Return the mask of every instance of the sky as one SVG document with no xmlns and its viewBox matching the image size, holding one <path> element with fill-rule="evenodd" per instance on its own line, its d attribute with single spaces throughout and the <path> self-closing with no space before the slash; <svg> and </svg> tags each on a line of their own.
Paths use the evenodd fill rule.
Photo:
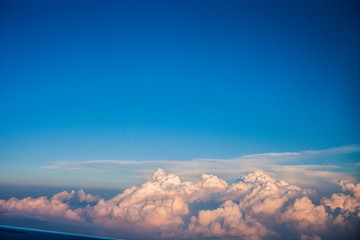
<svg viewBox="0 0 360 240">
<path fill-rule="evenodd" d="M 359 211 L 356 185 L 360 180 L 360 94 L 360 5 L 355 1 L 164 1 L 60 1 L 52 0 L 18 1 L 2 0 L 0 4 L 0 171 L 1 200 L 8 201 L 12 195 L 20 201 L 27 194 L 32 197 L 46 196 L 50 199 L 55 193 L 44 189 L 51 187 L 68 191 L 66 197 L 56 202 L 57 212 L 68 208 L 80 189 L 103 193 L 104 189 L 123 190 L 151 182 L 159 168 L 197 185 L 203 174 L 212 174 L 230 186 L 246 176 L 258 170 L 277 181 L 285 181 L 302 189 L 311 189 L 325 195 L 305 195 L 317 204 L 331 210 L 330 200 L 320 200 L 343 190 L 347 200 L 356 205 L 350 212 L 356 215 Z M 186 237 L 211 237 L 198 222 L 200 215 L 190 207 L 189 215 L 171 216 L 172 220 L 185 223 Z M 96 208 L 89 212 L 84 209 L 64 217 L 80 218 L 91 215 L 102 226 L 115 224 L 102 215 L 100 220 Z M 294 235 L 302 239 L 318 239 L 320 227 L 315 232 Z M 21 201 L 22 208 L 12 209 L 0 200 L 1 211 L 29 211 Z M 276 215 L 284 223 L 292 217 L 285 205 L 281 215 Z M 220 188 L 218 202 L 224 203 L 229 189 Z M 148 223 L 145 216 L 140 228 L 149 233 Z M 257 229 L 264 234 L 259 237 L 272 239 L 270 231 Z M 307 200 L 296 199 L 294 194 L 286 206 Z M 161 238 L 180 237 L 169 228 L 172 235 L 155 235 Z M 0 223 L 9 222 L 9 217 L 0 212 Z M 111 199 L 101 193 L 94 203 Z M 184 205 L 194 203 L 192 192 L 185 201 Z M 248 211 L 249 206 L 239 206 L 240 211 Z M 243 229 L 238 237 L 250 238 L 254 235 L 242 235 Z M 217 237 L 229 236 L 219 230 Z M 102 233 L 108 236 L 119 236 L 115 234 Z M 347 182 L 339 185 L 340 178 Z M 198 201 L 208 202 L 209 197 Z M 256 210 L 251 217 L 258 217 Z M 189 221 L 193 213 L 196 219 Z"/>
</svg>

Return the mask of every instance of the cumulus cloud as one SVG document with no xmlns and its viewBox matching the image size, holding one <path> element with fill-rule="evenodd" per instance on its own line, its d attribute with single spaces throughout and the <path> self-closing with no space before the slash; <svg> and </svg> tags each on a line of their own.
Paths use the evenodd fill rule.
<svg viewBox="0 0 360 240">
<path fill-rule="evenodd" d="M 320 232 L 326 230 L 326 224 L 328 219 L 328 215 L 323 205 L 315 206 L 312 202 L 308 197 L 303 197 L 300 199 L 296 199 L 295 203 L 287 208 L 286 211 L 282 214 L 281 219 L 284 222 L 288 222 L 292 223 L 301 231 L 314 230 L 312 231 Z"/>
<path fill-rule="evenodd" d="M 110 199 L 105 199 L 85 193 L 82 189 L 77 192 L 78 198 L 74 198 L 75 191 L 57 193 L 49 201 L 48 197 L 0 200 L 0 215 L 9 213 L 16 214 L 26 213 L 43 216 L 64 218 L 88 224 L 93 229 L 111 230 L 113 237 L 129 237 L 126 233 L 132 232 L 136 238 L 194 239 L 207 238 L 221 239 L 226 238 L 251 239 L 285 239 L 289 238 L 300 239 L 315 239 L 328 238 L 328 232 L 337 229 L 349 231 L 354 235 L 359 233 L 355 227 L 349 229 L 345 223 L 359 222 L 359 184 L 340 180 L 339 187 L 342 193 L 335 193 L 329 198 L 324 197 L 317 203 L 312 199 L 316 194 L 315 190 L 305 189 L 278 179 L 261 170 L 257 170 L 241 177 L 231 184 L 214 175 L 204 173 L 199 181 L 185 181 L 175 174 L 168 174 L 162 169 L 157 169 L 148 180 L 140 186 L 134 186 Z M 70 204 L 77 199 L 80 202 L 94 204 L 75 208 Z"/>
<path fill-rule="evenodd" d="M 353 193 L 356 199 L 360 199 L 360 183 L 355 184 L 353 183 L 345 183 L 345 182 L 341 180 L 339 183 L 339 184 L 341 187 L 343 191 L 349 191 Z"/>
<path fill-rule="evenodd" d="M 308 192 L 302 190 L 298 187 L 291 185 L 284 181 L 278 181 L 260 170 L 254 172 L 242 177 L 242 181 L 234 184 L 229 188 L 224 197 L 224 199 L 228 198 L 234 200 L 240 199 L 241 195 L 243 195 L 240 202 L 240 205 L 243 210 L 252 214 L 263 214 L 268 215 L 273 214 L 281 209 L 286 202 L 302 194 L 308 194 Z"/>
<path fill-rule="evenodd" d="M 74 190 L 70 192 L 65 191 L 61 192 L 54 195 L 50 200 L 45 196 L 37 198 L 33 198 L 29 197 L 22 199 L 12 198 L 7 201 L 3 200 L 0 200 L 0 211 L 5 212 L 10 212 L 22 214 L 32 214 L 45 216 L 58 217 L 62 217 L 73 220 L 81 220 L 80 216 L 74 211 L 70 209 L 69 205 L 63 202 L 72 198 L 76 192 Z"/>
<path fill-rule="evenodd" d="M 357 212 L 359 212 L 360 202 L 359 200 L 349 195 L 346 195 L 342 193 L 336 193 L 332 195 L 330 199 L 326 198 L 324 198 L 322 199 L 322 203 L 326 206 L 331 207 L 329 208 L 333 211 L 338 208 L 342 211 Z"/>
<path fill-rule="evenodd" d="M 265 226 L 249 216 L 243 214 L 241 210 L 239 205 L 229 200 L 224 203 L 218 208 L 214 210 L 199 211 L 198 217 L 193 216 L 186 232 L 191 236 L 200 237 L 240 237 L 243 239 L 261 239 L 267 235 L 268 231 Z"/>
<path fill-rule="evenodd" d="M 189 203 L 203 201 L 210 199 L 215 194 L 223 191 L 227 188 L 227 183 L 215 176 L 204 174 L 202 177 L 202 181 L 198 182 L 181 181 L 179 177 L 173 174 L 166 174 L 163 169 L 158 169 L 152 176 L 150 180 L 139 187 L 133 187 L 116 196 L 108 201 L 100 200 L 97 205 L 90 209 L 89 213 L 93 218 L 96 223 L 109 227 L 121 226 L 130 229 L 141 229 L 145 231 L 157 231 L 161 229 L 161 234 L 165 235 L 185 226 L 184 217 L 189 215 Z"/>
<path fill-rule="evenodd" d="M 80 189 L 77 193 L 78 197 L 80 202 L 95 202 L 101 199 L 100 198 L 99 196 L 94 196 L 90 194 L 87 194 L 83 191 L 85 190 Z"/>
<path fill-rule="evenodd" d="M 321 200 L 324 205 L 329 207 L 332 211 L 335 211 L 336 209 L 340 209 L 340 211 L 343 215 L 347 215 L 354 214 L 360 217 L 360 184 L 358 183 L 356 184 L 348 182 L 344 182 L 343 180 L 339 180 L 339 185 L 343 191 L 352 193 L 351 194 L 337 193 L 332 194 L 331 198 L 325 198 L 325 197 Z M 339 223 L 344 223 L 344 217 L 340 214 L 337 219 Z"/>
</svg>

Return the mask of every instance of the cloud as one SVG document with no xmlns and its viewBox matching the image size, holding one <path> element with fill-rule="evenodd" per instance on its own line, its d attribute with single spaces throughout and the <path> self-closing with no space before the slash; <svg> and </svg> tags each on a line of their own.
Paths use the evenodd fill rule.
<svg viewBox="0 0 360 240">
<path fill-rule="evenodd" d="M 87 194 L 83 191 L 85 190 L 80 189 L 77 193 L 78 195 L 78 199 L 79 197 L 80 202 L 96 202 L 101 199 L 100 198 L 99 196 L 94 196 L 90 194 Z"/>
<path fill-rule="evenodd" d="M 312 202 L 308 197 L 303 197 L 300 199 L 296 199 L 295 203 L 287 208 L 285 212 L 281 216 L 281 221 L 286 222 L 293 223 L 298 230 L 303 231 L 313 230 L 317 232 L 326 231 L 326 223 L 328 219 L 328 215 L 323 205 L 315 206 Z"/>
<path fill-rule="evenodd" d="M 195 168 L 199 171 L 202 169 L 230 169 L 234 167 L 247 166 L 259 167 L 259 164 L 265 165 L 270 164 L 276 164 L 295 161 L 308 158 L 328 156 L 360 152 L 360 146 L 356 145 L 345 146 L 320 150 L 311 150 L 296 152 L 291 152 L 275 153 L 273 152 L 267 153 L 246 155 L 239 157 L 228 159 L 217 159 L 199 158 L 188 161 L 166 160 L 128 161 L 130 160 L 101 160 L 79 161 L 66 161 L 56 162 L 50 165 L 41 166 L 40 169 L 48 169 L 79 170 L 101 170 L 106 171 L 117 170 L 125 166 L 129 167 L 134 166 L 139 167 L 144 166 L 153 168 L 157 166 L 161 166 L 164 168 L 191 170 L 191 168 Z"/>
<path fill-rule="evenodd" d="M 158 169 L 152 176 L 150 180 L 139 187 L 133 187 L 107 201 L 101 200 L 94 207 L 89 210 L 89 214 L 93 217 L 94 221 L 99 224 L 108 227 L 122 226 L 132 230 L 141 229 L 145 231 L 152 231 L 152 229 L 162 229 L 162 234 L 173 231 L 184 226 L 183 216 L 189 215 L 189 203 L 209 200 L 213 194 L 219 193 L 227 188 L 227 183 L 215 176 L 204 174 L 200 182 L 181 181 L 179 177 L 173 174 L 166 174 L 163 169 Z"/>
<path fill-rule="evenodd" d="M 306 187 L 324 187 L 325 184 L 328 185 L 336 186 L 338 182 L 338 179 L 344 178 L 354 182 L 354 178 L 343 172 L 337 170 L 342 170 L 340 166 L 332 165 L 273 165 L 267 168 L 269 171 L 273 172 L 276 177 L 283 179 L 290 183 L 295 184 L 299 186 Z"/>
<path fill-rule="evenodd" d="M 110 237 L 160 239 L 196 239 L 207 238 L 222 239 L 229 238 L 252 239 L 286 239 L 290 238 L 299 239 L 312 239 L 348 237 L 353 237 L 360 233 L 355 225 L 360 221 L 358 192 L 360 184 L 342 180 L 339 184 L 340 193 L 333 193 L 330 198 L 324 197 L 317 204 L 311 199 L 317 195 L 315 190 L 305 189 L 278 179 L 261 170 L 257 170 L 242 176 L 234 183 L 230 185 L 225 181 L 217 176 L 204 173 L 199 181 L 186 181 L 174 174 L 168 174 L 162 169 L 157 169 L 147 181 L 140 186 L 132 186 L 109 200 L 85 193 L 82 189 L 77 192 L 78 198 L 74 198 L 75 191 L 68 192 L 64 191 L 54 195 L 50 200 L 46 197 L 0 200 L 0 217 L 4 215 L 13 217 L 17 215 L 41 216 L 48 221 L 55 218 L 66 219 L 82 223 L 86 226 L 90 226 L 90 231 L 102 231 L 102 235 Z M 92 205 L 75 205 L 75 200 L 85 203 L 93 201 Z"/>
<path fill-rule="evenodd" d="M 338 208 L 342 211 L 348 211 L 352 213 L 355 212 L 359 212 L 360 205 L 360 201 L 358 199 L 354 198 L 349 195 L 346 195 L 342 193 L 335 193 L 337 194 L 333 194 L 330 199 L 326 198 L 324 198 L 322 199 L 322 203 L 326 206 L 331 207 L 329 208 L 333 211 L 337 209 Z"/>
<path fill-rule="evenodd" d="M 61 217 L 73 220 L 81 220 L 80 216 L 74 211 L 70 209 L 69 205 L 63 202 L 70 199 L 74 196 L 75 192 L 74 190 L 71 192 L 64 191 L 56 194 L 49 200 L 44 196 L 37 198 L 33 198 L 29 197 L 22 199 L 12 198 L 7 201 L 0 199 L 0 210 L 1 212 L 21 214 L 32 214 L 44 216 Z"/>
<path fill-rule="evenodd" d="M 212 237 L 240 237 L 243 239 L 261 239 L 267 235 L 268 231 L 265 226 L 249 216 L 243 214 L 241 210 L 239 205 L 229 200 L 222 204 L 218 209 L 212 210 L 201 211 L 198 213 L 198 217 L 193 216 L 186 232 L 191 236 L 198 238 L 199 237 Z"/>
<path fill-rule="evenodd" d="M 134 182 L 149 177 L 153 171 L 160 167 L 166 170 L 170 170 L 175 174 L 180 175 L 189 180 L 195 180 L 204 173 L 216 175 L 229 182 L 240 174 L 244 174 L 257 169 L 262 169 L 267 171 L 271 171 L 273 175 L 286 181 L 304 187 L 313 187 L 318 183 L 330 182 L 329 180 L 335 180 L 330 183 L 336 185 L 338 178 L 345 178 L 346 174 L 338 170 L 344 167 L 333 164 L 329 164 L 329 157 L 356 152 L 360 152 L 360 146 L 356 145 L 349 145 L 340 147 L 315 151 L 313 150 L 295 152 L 273 153 L 275 152 L 247 155 L 229 159 L 196 159 L 184 161 L 168 160 L 136 161 L 112 160 L 69 161 L 56 162 L 48 165 L 41 166 L 40 168 L 45 171 L 75 171 L 84 174 L 101 174 L 105 177 L 111 174 L 119 174 L 132 178 Z M 326 157 L 326 165 L 320 164 L 315 164 L 307 165 L 302 163 L 305 161 L 309 162 L 309 159 L 320 159 Z M 323 163 L 317 160 L 312 162 Z M 307 178 L 302 177 L 306 174 Z"/>
<path fill-rule="evenodd" d="M 305 195 L 311 193 L 310 191 L 302 190 L 299 187 L 291 185 L 284 181 L 278 181 L 261 171 L 260 169 L 243 177 L 241 182 L 233 184 L 228 190 L 223 198 L 224 199 L 228 199 L 237 200 L 241 198 L 240 205 L 243 211 L 256 215 L 261 214 L 270 215 L 282 209 L 283 205 L 290 200 L 295 198 L 301 195 Z M 242 194 L 244 196 L 239 198 Z"/>
<path fill-rule="evenodd" d="M 349 191 L 353 193 L 356 199 L 360 199 L 360 183 L 356 184 L 352 183 L 345 183 L 345 182 L 341 180 L 340 182 L 339 180 L 339 185 L 340 185 L 343 191 Z"/>
<path fill-rule="evenodd" d="M 348 215 L 351 214 L 356 214 L 359 218 L 360 216 L 360 184 L 358 183 L 356 184 L 347 182 L 346 184 L 343 180 L 339 180 L 339 185 L 343 191 L 349 191 L 352 195 L 341 193 L 336 193 L 332 194 L 331 198 L 322 198 L 321 200 L 324 205 L 329 207 L 332 211 L 335 211 L 336 209 L 340 209 L 341 213 Z"/>
</svg>

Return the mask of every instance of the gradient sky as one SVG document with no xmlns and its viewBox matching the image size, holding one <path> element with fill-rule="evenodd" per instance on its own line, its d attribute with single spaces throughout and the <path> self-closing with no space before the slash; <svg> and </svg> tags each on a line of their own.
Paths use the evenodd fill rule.
<svg viewBox="0 0 360 240">
<path fill-rule="evenodd" d="M 360 1 L 341 0 L 335 1 L 299 0 L 178 1 L 122 0 L 117 1 L 83 0 L 0 0 L 0 224 L 128 239 L 294 239 L 305 240 L 334 239 L 359 239 L 360 231 L 360 38 Z"/>
<path fill-rule="evenodd" d="M 249 154 L 330 149 L 360 143 L 359 81 L 360 77 L 360 24 L 359 5 L 356 1 L 114 1 L 23 1 L 5 0 L 0 3 L 0 137 L 1 183 L 12 184 L 46 183 L 45 179 L 50 177 L 52 184 L 70 184 L 61 183 L 68 175 L 64 173 L 58 175 L 41 167 L 64 161 L 119 160 L 139 161 L 156 160 L 229 159 Z M 359 161 L 359 153 L 339 155 L 325 164 L 355 163 Z M 323 164 L 321 160 L 314 160 L 313 164 Z"/>
</svg>

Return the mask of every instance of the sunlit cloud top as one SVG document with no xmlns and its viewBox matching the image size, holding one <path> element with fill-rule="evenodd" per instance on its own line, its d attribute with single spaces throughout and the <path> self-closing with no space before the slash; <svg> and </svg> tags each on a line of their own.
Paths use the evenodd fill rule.
<svg viewBox="0 0 360 240">
<path fill-rule="evenodd" d="M 23 199 L 12 198 L 8 200 L 0 200 L 0 217 L 20 218 L 29 214 L 34 218 L 50 221 L 66 220 L 67 224 L 81 225 L 89 229 L 92 234 L 126 238 L 169 239 L 225 239 L 230 238 L 253 239 L 287 239 L 291 238 L 304 239 L 336 239 L 340 237 L 354 239 L 359 232 L 356 227 L 360 218 L 360 184 L 343 180 L 339 181 L 339 185 L 335 193 L 331 193 L 329 197 L 321 196 L 320 201 L 312 202 L 317 191 L 289 184 L 285 181 L 277 179 L 260 170 L 255 171 L 241 177 L 237 182 L 230 184 L 215 175 L 203 174 L 200 181 L 184 181 L 178 176 L 158 168 L 145 183 L 138 187 L 134 186 L 127 189 L 113 198 L 105 199 L 87 194 L 82 190 L 69 192 L 65 191 L 56 194 L 49 199 L 45 196 L 37 198 L 28 197 Z M 83 207 L 77 207 L 73 205 L 76 201 L 90 203 Z"/>
</svg>

